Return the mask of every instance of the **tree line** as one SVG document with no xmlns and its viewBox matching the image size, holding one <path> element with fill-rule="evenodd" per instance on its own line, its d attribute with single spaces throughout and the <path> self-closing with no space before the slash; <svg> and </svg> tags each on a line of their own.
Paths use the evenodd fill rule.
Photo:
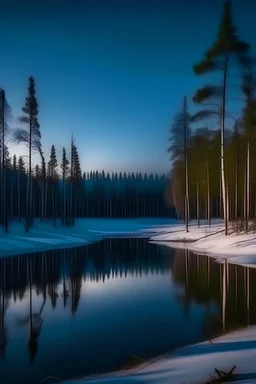
<svg viewBox="0 0 256 384">
<path fill-rule="evenodd" d="M 62 225 L 74 226 L 76 217 L 99 217 L 112 218 L 149 217 L 160 217 L 175 216 L 175 209 L 166 206 L 164 198 L 164 191 L 168 182 L 168 178 L 166 174 L 159 175 L 135 173 L 110 173 L 103 171 L 82 172 L 78 150 L 72 134 L 69 149 L 62 148 L 62 158 L 58 160 L 55 145 L 51 146 L 49 161 L 46 160 L 42 147 L 40 125 L 38 119 L 38 103 L 36 99 L 35 79 L 30 76 L 27 96 L 19 120 L 22 127 L 11 129 L 12 113 L 3 88 L 0 92 L 0 164 L 1 168 L 0 179 L 0 200 L 1 204 L 0 215 L 0 222 L 7 234 L 10 220 L 25 221 L 25 230 L 28 231 L 33 225 L 33 219 L 38 218 L 43 221 L 51 218 L 55 227 L 56 220 L 61 219 Z M 7 140 L 17 144 L 24 143 L 28 150 L 28 155 L 11 157 L 7 144 Z M 40 163 L 34 165 L 33 155 L 39 154 Z M 66 155 L 70 152 L 70 158 Z"/>
<path fill-rule="evenodd" d="M 169 151 L 171 155 L 172 168 L 166 193 L 168 204 L 174 204 L 178 217 L 184 217 L 187 231 L 190 218 L 197 218 L 199 227 L 201 218 L 207 218 L 210 226 L 212 217 L 224 217 L 226 235 L 234 231 L 249 231 L 256 228 L 256 179 L 254 169 L 256 161 L 255 145 L 256 129 L 255 59 L 250 52 L 250 45 L 240 40 L 233 22 L 230 2 L 226 0 L 216 39 L 200 61 L 192 67 L 196 76 L 211 75 L 216 81 L 209 79 L 209 83 L 198 89 L 193 96 L 193 103 L 189 104 L 186 97 L 181 108 L 174 117 L 170 132 L 171 133 Z M 230 110 L 237 100 L 243 106 L 234 113 Z M 198 107 L 195 113 L 189 111 Z"/>
</svg>

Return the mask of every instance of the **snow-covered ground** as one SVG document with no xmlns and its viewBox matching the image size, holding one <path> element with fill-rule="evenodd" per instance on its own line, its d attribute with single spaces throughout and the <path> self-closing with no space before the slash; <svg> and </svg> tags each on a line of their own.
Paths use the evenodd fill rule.
<svg viewBox="0 0 256 384">
<path fill-rule="evenodd" d="M 245 265 L 245 266 L 256 267 L 256 233 L 240 234 L 235 233 L 225 236 L 224 229 L 224 222 L 218 219 L 213 221 L 210 228 L 204 221 L 199 229 L 195 221 L 190 224 L 188 234 L 185 230 L 184 224 L 172 225 L 169 227 L 168 232 L 158 234 L 150 238 L 150 241 L 173 248 L 186 248 L 196 253 L 210 255 L 220 260 L 225 259 L 231 263 Z"/>
<path fill-rule="evenodd" d="M 224 235 L 224 225 L 223 220 L 217 219 L 213 220 L 210 228 L 205 221 L 201 221 L 201 225 L 198 229 L 196 221 L 191 222 L 189 228 L 189 233 L 185 231 L 184 223 L 169 219 L 161 219 L 144 218 L 140 219 L 77 219 L 74 227 L 63 227 L 58 220 L 57 225 L 54 229 L 52 221 L 41 223 L 35 220 L 34 227 L 27 233 L 24 232 L 24 223 L 14 222 L 10 224 L 10 233 L 7 235 L 0 229 L 0 257 L 18 254 L 83 245 L 90 242 L 99 241 L 104 238 L 109 237 L 144 237 L 149 238 L 152 242 L 174 248 L 186 248 L 196 253 L 204 254 L 208 254 L 220 260 L 227 258 L 229 262 L 254 267 L 256 267 L 256 233 L 242 234 L 238 235 L 234 233 L 228 236 Z"/>
<path fill-rule="evenodd" d="M 62 248 L 73 247 L 100 240 L 104 237 L 149 237 L 158 232 L 165 229 L 174 222 L 169 219 L 157 219 L 145 218 L 141 219 L 130 219 L 124 220 L 120 219 L 77 219 L 74 227 L 63 227 L 58 219 L 55 229 L 52 221 L 42 222 L 35 220 L 33 228 L 27 233 L 24 230 L 24 223 L 16 222 L 10 223 L 9 230 L 9 234 L 4 234 L 0 226 L 0 257 L 26 253 L 42 251 Z"/>
<path fill-rule="evenodd" d="M 231 382 L 240 383 L 256 383 L 256 327 L 252 326 L 235 332 L 230 333 L 212 340 L 182 348 L 171 354 L 165 355 L 132 369 L 80 380 L 72 380 L 64 383 L 67 384 L 81 384 L 85 383 L 102 384 L 125 384 L 140 383 L 163 384 L 169 383 L 176 384 L 194 384 L 210 382 L 212 377 L 219 377 L 215 369 L 226 372 L 228 372 L 235 366 L 233 373 Z"/>
</svg>

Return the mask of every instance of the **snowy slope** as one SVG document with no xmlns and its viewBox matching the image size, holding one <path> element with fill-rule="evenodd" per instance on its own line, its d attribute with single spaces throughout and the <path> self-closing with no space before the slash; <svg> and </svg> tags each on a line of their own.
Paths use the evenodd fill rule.
<svg viewBox="0 0 256 384">
<path fill-rule="evenodd" d="M 173 223 L 170 219 L 129 219 L 125 220 L 111 219 L 77 219 L 74 227 L 63 227 L 58 219 L 55 229 L 52 221 L 45 222 L 41 223 L 39 220 L 35 220 L 33 228 L 27 233 L 24 230 L 24 223 L 16 222 L 10 223 L 9 234 L 5 234 L 0 229 L 0 257 L 18 254 L 56 249 L 62 248 L 73 247 L 86 244 L 89 242 L 98 241 L 105 237 L 149 237 L 157 233 L 155 229 L 160 230 Z"/>
<path fill-rule="evenodd" d="M 186 347 L 176 351 L 171 355 L 166 355 L 133 369 L 105 375 L 83 379 L 65 382 L 65 384 L 79 384 L 88 383 L 101 384 L 105 383 L 122 384 L 142 383 L 163 384 L 169 383 L 176 384 L 193 384 L 204 383 L 210 379 L 210 375 L 217 377 L 215 368 L 222 371 L 226 372 L 230 371 L 232 367 L 236 366 L 232 379 L 233 382 L 256 383 L 256 327 L 252 326 L 220 337 L 213 340 Z"/>
<path fill-rule="evenodd" d="M 173 248 L 186 248 L 198 254 L 205 254 L 213 256 L 217 259 L 221 260 L 225 259 L 234 264 L 240 264 L 245 266 L 256 267 L 256 233 L 240 234 L 235 233 L 225 236 L 224 229 L 224 224 L 219 220 L 214 220 L 210 229 L 207 225 L 203 225 L 198 229 L 195 222 L 190 225 L 188 234 L 185 230 L 184 225 L 171 225 L 168 232 L 156 235 L 150 238 L 150 241 Z"/>
</svg>

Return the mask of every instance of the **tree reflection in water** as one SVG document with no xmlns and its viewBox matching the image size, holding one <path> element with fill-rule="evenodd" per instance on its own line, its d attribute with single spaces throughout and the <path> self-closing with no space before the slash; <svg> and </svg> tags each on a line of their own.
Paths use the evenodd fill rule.
<svg viewBox="0 0 256 384">
<path fill-rule="evenodd" d="M 28 350 L 31 362 L 35 361 L 39 346 L 40 335 L 44 324 L 44 309 L 48 301 L 55 311 L 59 301 L 64 311 L 69 311 L 74 316 L 78 311 L 83 283 L 87 281 L 104 282 L 112 278 L 121 278 L 125 279 L 131 276 L 163 275 L 167 273 L 171 275 L 172 280 L 179 288 L 177 292 L 179 304 L 184 308 L 184 317 L 189 319 L 192 304 L 196 303 L 204 307 L 206 315 L 202 326 L 204 334 L 208 336 L 211 330 L 216 333 L 237 327 L 239 325 L 256 324 L 255 307 L 249 305 L 255 300 L 256 270 L 229 264 L 227 261 L 221 264 L 217 263 L 209 257 L 191 254 L 188 250 L 179 249 L 175 250 L 149 243 L 144 239 L 107 239 L 103 241 L 79 248 L 57 250 L 35 254 L 15 256 L 0 260 L 1 293 L 0 300 L 1 309 L 0 324 L 1 343 L 0 347 L 1 357 L 4 358 L 6 346 L 8 341 L 5 321 L 8 303 L 25 300 L 28 296 L 28 313 L 17 319 L 16 324 L 22 327 L 26 326 L 29 332 L 28 343 Z M 36 303 L 42 297 L 41 305 L 36 309 L 34 302 L 35 293 L 37 297 Z M 211 309 L 213 305 L 220 310 L 218 316 Z M 82 291 L 85 296 L 87 291 Z"/>
</svg>

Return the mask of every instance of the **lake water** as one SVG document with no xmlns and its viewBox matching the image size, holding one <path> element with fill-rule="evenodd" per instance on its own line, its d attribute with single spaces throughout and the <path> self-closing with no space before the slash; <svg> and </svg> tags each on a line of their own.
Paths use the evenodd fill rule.
<svg viewBox="0 0 256 384">
<path fill-rule="evenodd" d="M 129 364 L 162 354 L 184 345 L 213 337 L 223 330 L 256 323 L 256 308 L 254 304 L 256 297 L 256 270 L 233 265 L 219 264 L 207 257 L 194 255 L 183 250 L 173 250 L 169 248 L 148 243 L 146 239 L 106 239 L 100 242 L 83 247 L 10 257 L 0 260 L 1 293 L 0 310 L 0 371 L 1 383 L 21 383 L 31 384 L 57 382 L 57 379 L 45 379 L 50 376 L 65 379 L 116 370 Z"/>
</svg>

